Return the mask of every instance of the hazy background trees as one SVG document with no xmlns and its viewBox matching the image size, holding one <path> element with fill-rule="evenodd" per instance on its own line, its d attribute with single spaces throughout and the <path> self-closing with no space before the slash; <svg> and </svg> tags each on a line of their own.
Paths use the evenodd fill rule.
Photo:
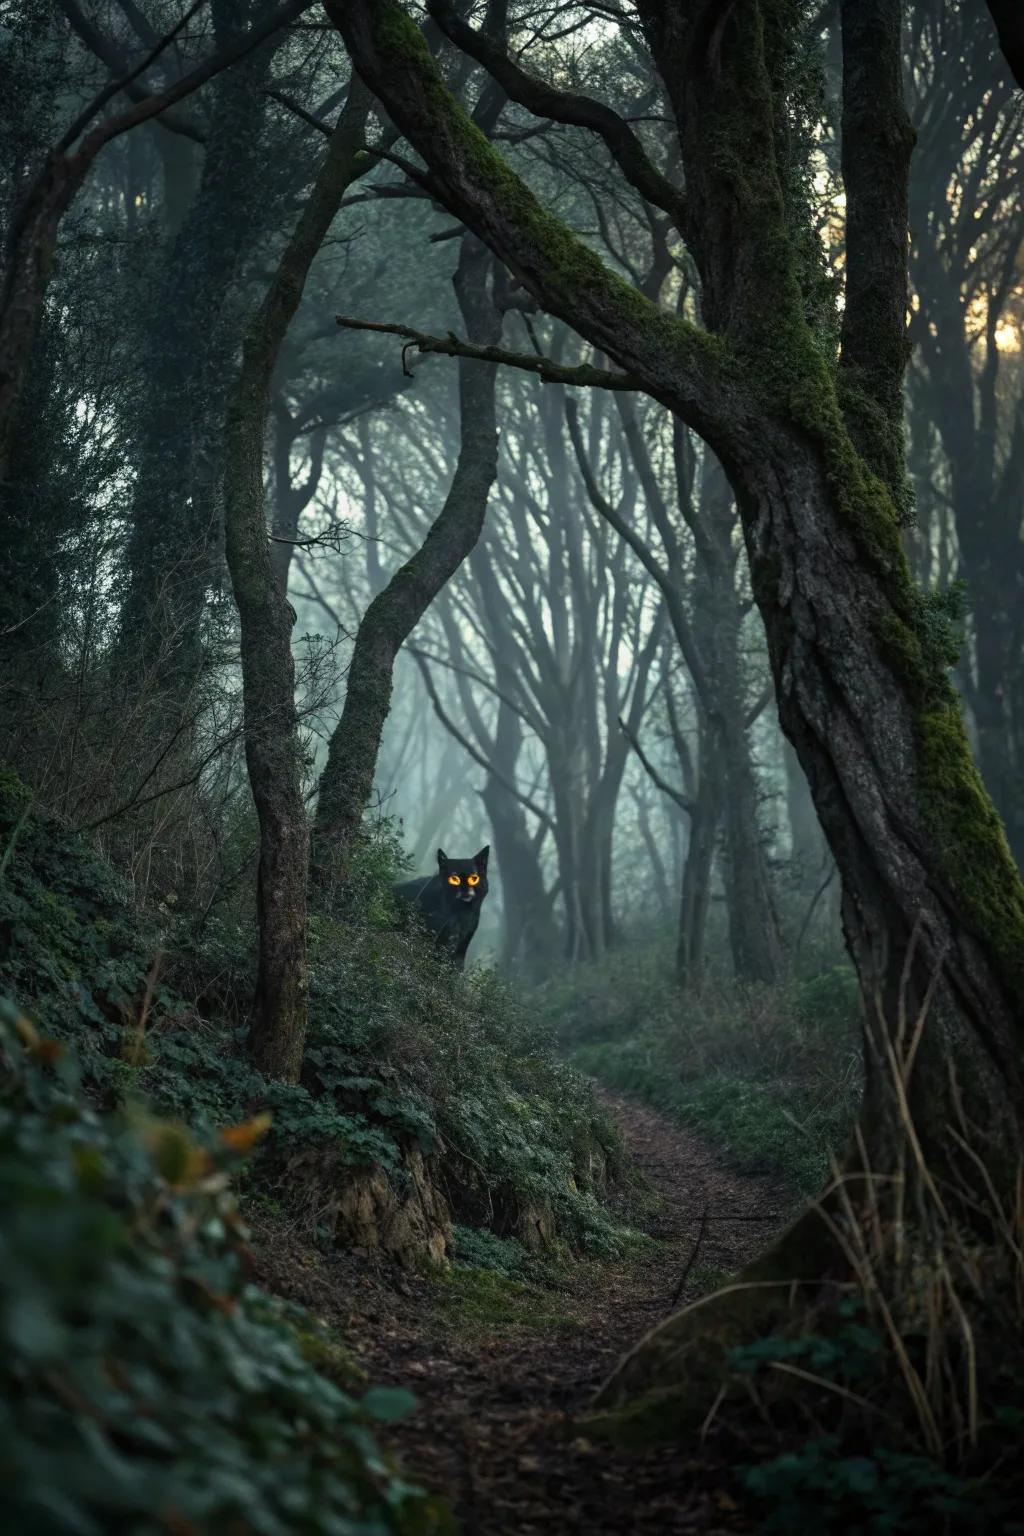
<svg viewBox="0 0 1024 1536">
<path fill-rule="evenodd" d="M 779 732 L 731 494 L 711 453 L 642 396 L 568 386 L 504 369 L 495 379 L 500 461 L 482 538 L 399 652 L 369 816 L 395 820 L 414 868 L 429 868 L 435 847 L 495 845 L 493 892 L 475 952 L 537 978 L 640 938 L 664 937 L 687 984 L 713 972 L 759 983 L 839 950 L 835 881 L 799 768 Z M 165 114 L 104 146 L 59 228 L 56 260 L 15 419 L 2 529 L 2 753 L 73 826 L 88 827 L 131 869 L 139 896 L 208 912 L 225 900 L 253 900 L 258 838 L 243 766 L 238 628 L 222 549 L 228 412 L 243 337 L 304 208 L 349 89 L 350 69 L 337 34 L 311 6 Z M 487 364 L 405 353 L 399 338 L 338 328 L 334 315 L 467 335 L 451 283 L 466 238 L 382 118 L 368 113 L 368 159 L 327 225 L 270 379 L 264 460 L 271 566 L 292 607 L 301 794 L 310 803 L 337 732 L 354 638 L 365 612 L 422 543 L 450 494 L 461 440 L 458 389 L 484 390 Z M 925 585 L 964 584 L 967 641 L 958 674 L 983 771 L 1021 859 L 1024 756 L 1022 221 L 1019 205 L 1020 105 L 993 35 L 961 4 L 922 0 L 908 11 L 906 79 L 919 142 L 911 181 L 913 355 L 909 378 L 910 459 L 918 518 L 907 539 Z M 526 113 L 428 23 L 427 35 L 454 87 L 559 214 L 644 293 L 685 314 L 697 304 L 692 263 L 662 211 L 609 171 L 607 151 L 592 133 Z M 88 100 L 143 59 L 182 16 L 163 0 L 130 6 L 29 1 L 0 11 L 5 80 L 2 202 L 8 227 L 45 154 Z M 632 120 L 654 162 L 673 170 L 666 104 L 628 13 L 553 4 L 548 11 L 510 6 L 504 28 L 537 71 L 566 89 L 589 89 Z M 836 17 L 828 6 L 806 38 L 812 210 L 832 267 L 821 269 L 822 304 L 842 263 Z M 197 11 L 133 89 L 154 93 L 268 21 L 272 5 L 214 3 Z M 505 347 L 565 365 L 601 363 L 564 324 L 544 316 L 497 262 L 488 280 Z"/>
</svg>

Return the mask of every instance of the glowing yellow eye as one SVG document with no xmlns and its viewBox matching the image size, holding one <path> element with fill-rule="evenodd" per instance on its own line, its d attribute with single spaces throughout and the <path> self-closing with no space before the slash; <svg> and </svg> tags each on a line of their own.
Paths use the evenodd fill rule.
<svg viewBox="0 0 1024 1536">
<path fill-rule="evenodd" d="M 448 881 L 449 885 L 457 887 L 461 884 L 461 878 L 456 875 L 448 875 Z"/>
<path fill-rule="evenodd" d="M 478 885 L 480 876 L 474 873 L 468 877 L 468 885 L 472 887 Z"/>
</svg>

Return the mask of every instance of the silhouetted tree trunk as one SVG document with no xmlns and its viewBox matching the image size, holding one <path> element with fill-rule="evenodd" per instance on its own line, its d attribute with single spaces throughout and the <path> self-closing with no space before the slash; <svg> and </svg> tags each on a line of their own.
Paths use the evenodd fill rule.
<svg viewBox="0 0 1024 1536">
<path fill-rule="evenodd" d="M 743 612 L 736 586 L 736 551 L 733 546 L 733 497 L 720 466 L 709 456 L 705 459 L 699 507 L 691 522 L 697 552 L 693 587 L 693 626 L 705 664 L 701 701 L 717 777 L 721 780 L 719 805 L 724 834 L 722 869 L 734 972 L 739 981 L 771 985 L 783 974 L 784 960 L 773 891 L 767 864 L 760 821 L 759 786 L 752 754 L 742 659 Z"/>
<path fill-rule="evenodd" d="M 298 1080 L 307 1025 L 306 899 L 309 836 L 304 798 L 291 639 L 293 614 L 272 563 L 264 499 L 264 437 L 273 369 L 287 330 L 298 307 L 309 270 L 335 218 L 344 192 L 368 162 L 361 154 L 369 99 L 360 82 L 353 78 L 347 102 L 302 215 L 280 261 L 265 298 L 246 331 L 240 374 L 228 407 L 227 464 L 224 491 L 227 560 L 240 619 L 246 765 L 261 830 L 257 896 L 259 963 L 249 1047 L 256 1065 L 269 1076 Z"/>
<path fill-rule="evenodd" d="M 246 316 L 238 300 L 240 275 L 261 231 L 263 203 L 256 194 L 267 145 L 263 133 L 270 50 L 262 50 L 258 58 L 224 75 L 212 89 L 211 129 L 195 199 L 176 233 L 160 250 L 157 278 L 138 327 L 147 385 L 132 418 L 135 475 L 131 527 L 126 552 L 127 580 L 121 605 L 118 662 L 129 680 L 147 670 L 173 712 L 194 685 L 203 661 L 202 628 L 207 597 L 221 558 L 226 404 Z M 233 22 L 219 21 L 218 40 L 234 32 Z"/>
<path fill-rule="evenodd" d="M 546 974 L 557 951 L 557 934 L 553 932 L 550 901 L 545 888 L 543 873 L 522 805 L 509 793 L 506 784 L 515 781 L 522 738 L 522 722 L 507 703 L 499 701 L 492 762 L 502 777 L 489 773 L 481 793 L 493 831 L 495 862 L 500 872 L 505 919 L 502 964 L 507 967 L 518 961 L 524 973 L 535 980 Z"/>
<path fill-rule="evenodd" d="M 88 129 L 89 124 L 119 91 L 114 82 L 89 103 L 56 146 L 49 150 L 4 236 L 4 263 L 0 283 L 0 487 L 4 480 L 14 418 L 53 268 L 60 224 L 101 150 L 112 140 L 162 113 L 240 60 L 309 7 L 311 0 L 285 0 L 280 9 L 176 80 L 161 93 L 146 96 Z"/>
<path fill-rule="evenodd" d="M 459 361 L 460 434 L 459 458 L 445 504 L 418 551 L 395 574 L 366 610 L 357 632 L 342 716 L 332 735 L 321 781 L 314 831 L 314 877 L 322 895 L 344 882 L 349 860 L 372 789 L 382 730 L 390 708 L 394 660 L 431 602 L 477 543 L 497 469 L 497 435 L 495 401 L 495 364 Z M 500 341 L 502 319 L 488 286 L 491 255 L 473 238 L 463 239 L 454 287 L 470 340 L 490 346 Z"/>
<path fill-rule="evenodd" d="M 282 402 L 281 409 L 275 410 L 272 539 L 271 559 L 276 578 L 283 592 L 287 592 L 292 561 L 299 536 L 301 516 L 315 496 L 322 475 L 326 435 L 326 428 L 314 428 L 309 437 L 309 462 L 307 472 L 298 483 L 293 482 L 291 472 L 291 454 L 295 441 L 295 427 Z"/>
<path fill-rule="evenodd" d="M 723 785 L 721 766 L 714 751 L 713 737 L 706 724 L 700 725 L 697 759 L 697 791 L 690 803 L 690 825 L 682 876 L 676 964 L 677 978 L 684 987 L 699 991 L 705 977 L 705 956 L 707 921 L 711 896 L 714 859 L 722 811 Z"/>
<path fill-rule="evenodd" d="M 1024 14 L 1017 0 L 988 0 L 988 8 L 995 24 L 1001 49 L 1018 86 L 1024 90 Z"/>
</svg>

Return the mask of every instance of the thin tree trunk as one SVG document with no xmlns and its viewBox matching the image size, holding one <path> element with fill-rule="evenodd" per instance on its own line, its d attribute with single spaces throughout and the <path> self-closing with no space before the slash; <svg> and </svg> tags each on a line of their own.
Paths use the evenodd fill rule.
<svg viewBox="0 0 1024 1536">
<path fill-rule="evenodd" d="M 720 465 L 709 453 L 705 457 L 699 512 L 693 520 L 697 557 L 693 596 L 693 627 L 701 639 L 706 669 L 703 704 L 709 733 L 713 738 L 714 771 L 721 775 L 720 813 L 724 828 L 723 877 L 734 971 L 740 982 L 770 985 L 780 980 L 784 970 L 782 942 L 760 826 L 759 785 L 752 755 L 741 655 L 743 617 L 736 585 L 733 496 Z"/>
<path fill-rule="evenodd" d="M 284 252 L 269 289 L 246 334 L 239 377 L 229 404 L 225 501 L 226 556 L 240 619 L 246 764 L 260 826 L 258 892 L 259 967 L 249 1044 L 255 1064 L 268 1076 L 298 1080 L 307 1026 L 306 896 L 309 832 L 304 800 L 291 639 L 293 615 L 273 568 L 267 531 L 263 473 L 265 429 L 273 369 L 289 325 L 299 305 L 309 269 L 330 228 L 346 189 L 368 163 L 361 154 L 369 97 L 355 79 L 305 209 Z"/>
<path fill-rule="evenodd" d="M 499 777 L 489 773 L 482 794 L 493 832 L 497 867 L 500 871 L 505 920 L 502 964 L 508 967 L 519 958 L 523 971 L 532 979 L 539 979 L 548 971 L 556 952 L 542 870 L 522 807 L 505 786 L 515 782 L 523 735 L 521 720 L 504 700 L 499 701 L 492 760 Z"/>
<path fill-rule="evenodd" d="M 820 876 L 825 850 L 820 828 L 805 776 L 791 744 L 783 737 L 783 759 L 786 783 L 786 801 L 790 838 L 790 857 L 800 888 L 817 881 Z"/>
<path fill-rule="evenodd" d="M 705 945 L 715 849 L 721 813 L 721 788 L 717 782 L 717 765 L 707 776 L 702 772 L 700 787 L 691 813 L 689 834 L 682 875 L 676 966 L 677 979 L 683 987 L 699 992 L 705 977 Z"/>
<path fill-rule="evenodd" d="M 483 526 L 488 499 L 497 471 L 498 444 L 495 397 L 496 366 L 491 363 L 459 361 L 460 447 L 458 462 L 444 507 L 418 550 L 371 602 L 357 630 L 342 717 L 332 736 L 322 777 L 314 830 L 314 877 L 321 896 L 343 883 L 372 789 L 383 726 L 390 708 L 394 662 L 400 648 L 440 590 L 474 548 Z M 463 239 L 455 282 L 456 293 L 470 339 L 486 346 L 499 341 L 503 322 L 487 285 L 491 255 L 474 238 Z"/>
</svg>

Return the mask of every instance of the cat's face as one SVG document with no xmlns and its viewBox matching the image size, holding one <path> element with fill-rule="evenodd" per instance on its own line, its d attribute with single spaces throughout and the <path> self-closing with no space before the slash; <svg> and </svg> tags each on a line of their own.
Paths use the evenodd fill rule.
<svg viewBox="0 0 1024 1536">
<path fill-rule="evenodd" d="M 452 905 L 469 907 L 481 901 L 488 891 L 487 869 L 490 846 L 486 846 L 471 859 L 450 859 L 442 849 L 438 850 L 438 870 L 443 892 Z"/>
</svg>

